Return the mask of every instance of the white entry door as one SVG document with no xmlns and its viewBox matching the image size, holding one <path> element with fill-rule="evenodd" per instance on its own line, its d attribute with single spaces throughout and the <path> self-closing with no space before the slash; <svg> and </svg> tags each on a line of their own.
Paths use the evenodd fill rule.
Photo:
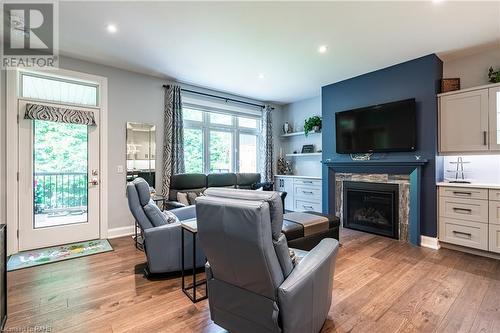
<svg viewBox="0 0 500 333">
<path fill-rule="evenodd" d="M 93 112 L 97 126 L 91 126 L 40 120 L 24 119 L 27 100 L 18 99 L 19 133 L 19 250 L 26 250 L 100 238 L 99 211 L 99 109 L 78 107 L 61 104 L 52 104 L 44 102 L 29 102 L 62 108 L 67 108 Z"/>
</svg>

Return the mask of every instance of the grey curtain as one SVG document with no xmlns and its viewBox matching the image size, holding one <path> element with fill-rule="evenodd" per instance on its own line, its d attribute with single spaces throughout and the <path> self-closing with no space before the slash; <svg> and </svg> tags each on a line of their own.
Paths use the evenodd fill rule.
<svg viewBox="0 0 500 333">
<path fill-rule="evenodd" d="M 272 123 L 272 111 L 274 108 L 267 104 L 263 110 L 262 123 L 262 132 L 261 130 L 263 140 L 261 155 L 263 158 L 263 162 L 262 173 L 264 181 L 269 182 L 273 182 L 273 158 L 274 154 L 273 149 Z"/>
<path fill-rule="evenodd" d="M 37 104 L 27 103 L 25 112 L 24 119 L 39 120 L 56 122 L 63 123 L 79 124 L 83 125 L 92 126 L 96 126 L 95 118 L 94 117 L 93 112 L 89 111 L 78 110 L 65 108 L 60 108 L 41 104 Z"/>
<path fill-rule="evenodd" d="M 165 91 L 164 122 L 163 151 L 162 189 L 162 195 L 169 196 L 170 181 L 171 175 L 185 172 L 184 157 L 183 119 L 181 92 L 180 86 L 176 85 L 170 85 Z"/>
</svg>

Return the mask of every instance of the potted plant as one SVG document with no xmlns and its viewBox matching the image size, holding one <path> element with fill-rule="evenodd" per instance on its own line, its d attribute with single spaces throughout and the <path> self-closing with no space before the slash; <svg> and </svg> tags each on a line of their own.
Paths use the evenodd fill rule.
<svg viewBox="0 0 500 333">
<path fill-rule="evenodd" d="M 304 127 L 305 136 L 307 136 L 309 132 L 314 132 L 312 133 L 319 132 L 321 129 L 322 125 L 322 121 L 320 117 L 318 116 L 313 116 L 305 120 Z"/>
<path fill-rule="evenodd" d="M 500 81 L 500 69 L 496 71 L 493 70 L 493 67 L 490 67 L 489 70 L 488 74 L 489 82 L 494 83 L 499 83 Z"/>
</svg>

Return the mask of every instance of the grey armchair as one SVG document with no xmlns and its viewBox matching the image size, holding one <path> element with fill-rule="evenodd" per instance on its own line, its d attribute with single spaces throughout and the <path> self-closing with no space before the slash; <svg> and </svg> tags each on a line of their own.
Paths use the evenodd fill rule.
<svg viewBox="0 0 500 333">
<path fill-rule="evenodd" d="M 309 252 L 295 250 L 300 260 L 294 265 L 290 256 L 286 238 L 281 231 L 283 219 L 282 201 L 276 192 L 263 192 L 223 189 L 206 189 L 204 197 L 197 198 L 196 206 L 199 238 L 208 261 L 205 267 L 207 273 L 209 302 L 211 317 L 214 322 L 232 332 L 270 332 L 299 333 L 318 332 L 324 323 L 331 305 L 334 267 L 338 248 L 338 241 L 330 238 L 324 239 Z"/>
<path fill-rule="evenodd" d="M 137 178 L 127 184 L 127 196 L 130 210 L 142 231 L 144 239 L 144 249 L 147 259 L 146 275 L 173 272 L 181 271 L 181 226 L 179 222 L 167 224 L 164 219 L 160 210 L 151 199 L 148 182 L 141 178 Z M 194 218 L 196 215 L 195 207 L 191 206 L 170 210 L 177 216 L 180 221 L 187 219 Z M 186 268 L 190 269 L 192 260 L 192 236 L 186 234 L 185 245 L 185 256 Z M 205 258 L 202 250 L 196 252 L 196 259 L 197 267 L 203 267 L 205 263 Z"/>
</svg>

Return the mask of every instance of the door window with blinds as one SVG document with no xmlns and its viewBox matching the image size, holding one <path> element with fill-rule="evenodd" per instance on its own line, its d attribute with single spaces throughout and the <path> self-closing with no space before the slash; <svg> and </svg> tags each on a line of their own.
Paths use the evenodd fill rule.
<svg viewBox="0 0 500 333">
<path fill-rule="evenodd" d="M 229 108 L 222 104 L 218 105 L 211 101 L 190 99 L 183 96 L 184 143 L 185 168 L 187 173 L 259 172 L 259 147 L 261 131 L 260 127 L 261 121 L 261 110 L 256 108 L 245 109 L 240 107 Z"/>
</svg>

